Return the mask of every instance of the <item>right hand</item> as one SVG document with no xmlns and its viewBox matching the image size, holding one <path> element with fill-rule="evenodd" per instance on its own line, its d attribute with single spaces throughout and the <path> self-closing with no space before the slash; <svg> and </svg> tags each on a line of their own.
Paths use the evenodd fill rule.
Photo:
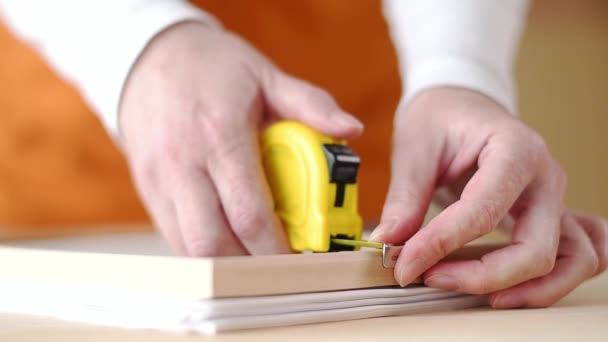
<svg viewBox="0 0 608 342">
<path fill-rule="evenodd" d="M 389 243 L 405 243 L 395 267 L 395 278 L 403 287 L 422 275 L 426 285 L 446 290 L 477 294 L 488 294 L 491 305 L 497 308 L 534 307 L 551 305 L 589 278 L 606 268 L 608 227 L 601 218 L 585 215 L 576 215 L 565 209 L 562 199 L 566 183 L 565 174 L 538 134 L 511 115 L 489 97 L 467 89 L 447 87 L 436 87 L 421 93 L 396 115 L 391 184 L 383 212 L 383 222 L 369 239 Z M 492 231 L 499 221 L 513 223 L 510 245 L 487 254 L 478 260 L 440 262 L 445 256 L 469 242 Z M 447 208 L 421 229 L 421 224 L 429 202 L 437 187 L 453 188 Z"/>
<path fill-rule="evenodd" d="M 155 37 L 146 48 L 132 70 L 124 90 L 120 110 L 120 126 L 122 142 L 137 189 L 155 224 L 173 248 L 181 255 L 200 256 L 287 253 L 292 252 L 280 222 L 274 213 L 271 195 L 262 167 L 258 137 L 259 130 L 277 119 L 298 120 L 325 134 L 338 138 L 352 138 L 361 134 L 363 127 L 359 121 L 339 108 L 331 96 L 321 89 L 284 73 L 243 40 L 229 33 L 212 29 L 198 23 L 189 22 L 175 25 Z"/>
</svg>

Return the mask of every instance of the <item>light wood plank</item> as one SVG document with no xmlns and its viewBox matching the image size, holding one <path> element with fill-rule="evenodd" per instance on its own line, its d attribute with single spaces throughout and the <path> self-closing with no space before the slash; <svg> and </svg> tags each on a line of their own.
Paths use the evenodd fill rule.
<svg viewBox="0 0 608 342">
<path fill-rule="evenodd" d="M 126 291 L 155 295 L 168 295 L 174 297 L 197 298 L 214 298 L 282 294 L 339 290 L 395 285 L 393 270 L 382 268 L 381 251 L 371 251 L 236 257 L 212 258 L 187 258 L 88 253 L 38 250 L 0 247 L 0 281 L 44 282 L 69 288 Z M 466 247 L 451 257 L 457 259 L 477 257 L 497 247 L 493 245 Z"/>
<path fill-rule="evenodd" d="M 253 257 L 217 258 L 214 264 L 215 289 L 217 297 L 265 295 L 340 290 L 381 286 L 396 285 L 392 269 L 386 269 L 382 267 L 382 253 L 378 251 L 361 251 L 359 252 L 350 252 L 261 256 Z"/>
</svg>

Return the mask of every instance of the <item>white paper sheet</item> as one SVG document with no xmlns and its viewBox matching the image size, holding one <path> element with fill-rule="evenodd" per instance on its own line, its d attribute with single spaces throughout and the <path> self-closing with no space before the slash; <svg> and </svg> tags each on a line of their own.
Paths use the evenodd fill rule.
<svg viewBox="0 0 608 342">
<path fill-rule="evenodd" d="M 0 283 L 0 311 L 53 317 L 60 319 L 95 324 L 126 328 L 164 330 L 213 334 L 222 331 L 314 323 L 449 310 L 474 307 L 486 304 L 486 297 L 466 295 L 418 286 L 404 288 L 394 287 L 302 294 L 201 300 L 153 296 L 99 289 L 79 290 L 51 284 L 29 283 L 21 281 Z"/>
</svg>

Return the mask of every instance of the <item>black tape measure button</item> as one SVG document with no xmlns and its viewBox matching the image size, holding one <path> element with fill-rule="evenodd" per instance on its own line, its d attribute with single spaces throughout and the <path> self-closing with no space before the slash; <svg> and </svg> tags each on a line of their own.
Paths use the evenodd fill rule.
<svg viewBox="0 0 608 342">
<path fill-rule="evenodd" d="M 329 171 L 330 183 L 336 183 L 337 187 L 336 196 L 334 203 L 334 207 L 342 207 L 344 200 L 345 184 L 355 184 L 356 182 L 358 170 L 360 163 L 360 157 L 346 145 L 332 144 L 323 144 L 323 150 L 326 157 Z"/>
</svg>

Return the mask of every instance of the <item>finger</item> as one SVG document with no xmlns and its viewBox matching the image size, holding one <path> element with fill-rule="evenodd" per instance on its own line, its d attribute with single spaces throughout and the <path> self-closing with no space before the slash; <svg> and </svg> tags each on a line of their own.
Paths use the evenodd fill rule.
<svg viewBox="0 0 608 342">
<path fill-rule="evenodd" d="M 234 255 L 244 255 L 248 253 L 230 229 L 223 212 L 213 184 L 202 171 L 195 170 L 180 173 L 171 189 L 176 209 L 177 219 L 185 247 L 188 256 L 199 257 L 204 257 Z"/>
<path fill-rule="evenodd" d="M 287 75 L 281 72 L 273 72 L 263 79 L 264 92 L 268 107 L 273 115 L 280 118 L 296 120 L 300 121 L 323 133 L 336 138 L 350 139 L 359 136 L 363 130 L 363 125 L 358 119 L 342 110 L 331 96 L 322 89 L 302 80 Z"/>
<path fill-rule="evenodd" d="M 135 185 L 138 192 L 147 211 L 151 217 L 154 226 L 161 234 L 172 250 L 178 255 L 187 256 L 186 248 L 180 232 L 174 205 L 172 201 L 163 194 L 159 193 L 158 188 L 158 179 L 156 176 L 146 175 L 142 172 L 137 172 L 133 175 Z"/>
<path fill-rule="evenodd" d="M 512 238 L 512 245 L 485 255 L 479 260 L 457 262 L 441 263 L 431 268 L 424 276 L 426 285 L 437 288 L 455 290 L 475 294 L 484 294 L 504 289 L 546 274 L 553 268 L 559 239 L 560 214 L 559 205 L 546 198 L 552 196 L 551 192 L 546 195 L 540 196 L 518 218 Z"/>
<path fill-rule="evenodd" d="M 585 231 L 592 243 L 599 262 L 598 268 L 595 275 L 597 275 L 605 271 L 608 265 L 608 220 L 595 216 L 579 213 L 573 213 L 571 212 L 577 222 Z"/>
<path fill-rule="evenodd" d="M 188 255 L 187 249 L 180 231 L 174 204 L 169 199 L 160 199 L 161 195 L 157 198 L 145 204 L 147 212 L 151 215 L 154 225 L 161 234 L 170 247 L 177 255 L 184 256 Z"/>
<path fill-rule="evenodd" d="M 425 132 L 423 128 L 412 130 L 407 130 L 401 134 L 396 134 L 393 138 L 393 148 L 391 166 L 391 180 L 383 209 L 380 223 L 371 234 L 370 240 L 394 244 L 402 243 L 408 239 L 420 228 L 431 201 L 437 177 L 443 142 L 439 139 L 421 139 L 420 132 Z M 408 126 L 409 122 L 397 122 L 397 125 Z"/>
<path fill-rule="evenodd" d="M 492 292 L 510 287 L 528 280 L 547 274 L 553 268 L 559 242 L 560 222 L 562 215 L 561 199 L 563 195 L 563 181 L 558 173 L 553 176 L 543 174 L 534 181 L 518 201 L 527 203 L 527 208 L 521 210 L 512 235 L 512 245 L 484 256 L 481 260 L 439 264 L 428 271 L 425 275 L 425 285 L 446 289 L 448 287 L 454 290 L 470 293 L 480 294 Z"/>
<path fill-rule="evenodd" d="M 492 231 L 509 210 L 530 182 L 537 170 L 536 158 L 522 148 L 511 148 L 519 145 L 508 138 L 497 136 L 484 147 L 478 160 L 479 168 L 464 188 L 460 199 L 434 218 L 427 226 L 412 237 L 403 248 L 395 267 L 395 279 L 402 285 L 408 284 L 429 268 L 453 251 L 467 243 Z M 554 225 L 538 228 L 544 232 L 548 229 L 555 229 Z"/>
<path fill-rule="evenodd" d="M 285 233 L 273 209 L 272 197 L 262 168 L 258 141 L 255 129 L 251 127 L 238 130 L 238 134 L 228 134 L 230 143 L 223 147 L 218 147 L 215 154 L 210 156 L 207 167 L 211 178 L 215 185 L 225 214 L 231 228 L 235 233 L 237 237 L 250 254 L 275 254 L 291 252 Z"/>
<path fill-rule="evenodd" d="M 432 200 L 434 204 L 438 205 L 440 209 L 444 209 L 458 200 L 464 188 L 477 169 L 475 166 L 453 182 L 436 190 Z M 499 223 L 497 227 L 498 228 L 510 236 L 512 233 L 515 221 L 512 215 L 506 215 Z"/>
<path fill-rule="evenodd" d="M 593 251 L 591 243 L 580 226 L 569 215 L 565 215 L 562 227 L 562 234 L 558 256 L 555 266 L 552 272 L 545 276 L 531 280 L 514 287 L 492 294 L 489 298 L 490 304 L 495 308 L 542 307 L 550 306 L 568 294 L 582 282 L 592 276 L 596 269 L 598 264 L 597 258 Z"/>
</svg>

